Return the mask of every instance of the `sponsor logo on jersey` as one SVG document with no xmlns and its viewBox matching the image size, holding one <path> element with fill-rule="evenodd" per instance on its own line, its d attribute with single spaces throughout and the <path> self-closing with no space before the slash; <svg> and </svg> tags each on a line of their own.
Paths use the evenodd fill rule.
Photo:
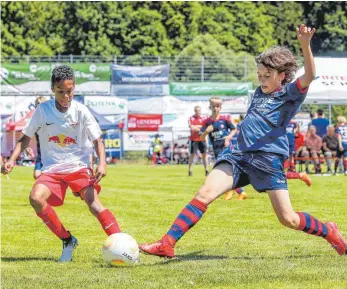
<svg viewBox="0 0 347 289">
<path fill-rule="evenodd" d="M 48 138 L 48 142 L 56 143 L 59 146 L 64 147 L 69 146 L 75 144 L 77 144 L 77 138 L 73 138 L 63 134 L 60 134 L 55 136 L 51 136 Z"/>
</svg>

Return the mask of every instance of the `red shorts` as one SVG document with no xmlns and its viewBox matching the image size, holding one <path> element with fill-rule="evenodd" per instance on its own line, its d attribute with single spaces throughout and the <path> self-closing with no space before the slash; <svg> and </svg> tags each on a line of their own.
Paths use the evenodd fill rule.
<svg viewBox="0 0 347 289">
<path fill-rule="evenodd" d="M 59 206 L 63 205 L 66 193 L 67 187 L 70 187 L 75 196 L 79 196 L 79 192 L 83 189 L 93 184 L 95 189 L 99 195 L 101 189 L 100 185 L 95 183 L 96 180 L 94 176 L 93 171 L 89 168 L 85 168 L 75 172 L 68 174 L 63 174 L 43 173 L 39 176 L 35 183 L 35 184 L 42 184 L 48 187 L 51 191 L 51 195 L 47 201 L 49 205 L 54 206 Z"/>
</svg>

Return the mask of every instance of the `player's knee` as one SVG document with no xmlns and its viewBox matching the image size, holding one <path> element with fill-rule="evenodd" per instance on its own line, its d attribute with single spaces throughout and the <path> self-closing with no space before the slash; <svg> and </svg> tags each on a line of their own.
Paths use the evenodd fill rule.
<svg viewBox="0 0 347 289">
<path fill-rule="evenodd" d="M 198 191 L 195 197 L 195 198 L 204 203 L 207 204 L 211 203 L 214 199 L 212 197 L 214 194 L 214 190 L 211 186 L 207 185 L 203 185 Z"/>
<path fill-rule="evenodd" d="M 283 214 L 279 216 L 278 217 L 278 218 L 281 224 L 286 227 L 294 229 L 298 227 L 297 219 L 295 215 L 295 214 Z"/>
<path fill-rule="evenodd" d="M 309 152 L 305 150 L 306 151 L 302 151 L 302 155 L 305 157 L 308 157 L 309 156 Z"/>
<path fill-rule="evenodd" d="M 30 194 L 29 199 L 30 203 L 33 207 L 41 204 L 45 202 L 44 195 L 39 192 L 35 191 L 32 191 Z"/>
</svg>

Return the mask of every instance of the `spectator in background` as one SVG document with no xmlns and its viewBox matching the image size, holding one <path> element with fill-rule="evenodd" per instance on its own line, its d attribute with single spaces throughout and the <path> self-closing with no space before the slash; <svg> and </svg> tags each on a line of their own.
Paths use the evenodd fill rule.
<svg viewBox="0 0 347 289">
<path fill-rule="evenodd" d="M 189 118 L 188 122 L 190 129 L 191 132 L 189 144 L 189 154 L 190 152 L 188 163 L 188 176 L 192 176 L 192 167 L 194 160 L 194 158 L 198 151 L 199 150 L 202 155 L 202 158 L 205 170 L 205 175 L 208 175 L 207 151 L 207 146 L 206 141 L 202 141 L 200 138 L 200 130 L 202 126 L 204 120 L 201 115 L 201 107 L 199 106 L 195 106 L 194 110 L 195 114 Z"/>
<path fill-rule="evenodd" d="M 295 158 L 297 158 L 302 156 L 302 153 L 305 148 L 305 136 L 300 131 L 300 126 L 298 123 L 297 126 L 295 133 Z"/>
<path fill-rule="evenodd" d="M 317 118 L 313 119 L 312 121 L 312 125 L 315 126 L 317 135 L 321 137 L 322 138 L 327 132 L 327 128 L 330 123 L 329 120 L 324 117 L 324 113 L 322 109 L 318 109 L 317 112 Z"/>
<path fill-rule="evenodd" d="M 309 173 L 308 165 L 309 161 L 309 157 L 312 157 L 313 161 L 315 165 L 315 171 L 317 174 L 322 172 L 321 171 L 319 157 L 319 156 L 321 152 L 322 145 L 322 141 L 321 137 L 316 134 L 316 129 L 314 125 L 311 125 L 307 133 L 305 140 L 305 148 L 302 153 L 305 159 L 306 171 L 306 173 Z"/>
<path fill-rule="evenodd" d="M 309 123 L 308 124 L 308 128 L 312 125 L 312 121 L 317 118 L 317 114 L 313 112 L 310 112 L 310 119 L 311 119 Z"/>
<path fill-rule="evenodd" d="M 37 144 L 37 156 L 35 161 L 34 174 L 33 172 L 34 179 L 37 179 L 41 174 L 42 163 L 41 160 L 41 154 L 40 145 L 39 136 L 36 131 L 35 135 Z M 43 96 L 38 96 L 35 101 L 35 109 L 37 108 L 40 103 L 47 101 L 47 99 Z"/>
<path fill-rule="evenodd" d="M 329 125 L 327 129 L 327 134 L 323 136 L 323 150 L 327 165 L 328 173 L 332 173 L 331 167 L 332 163 L 332 158 L 335 158 L 337 154 L 338 148 L 338 139 L 335 133 L 335 129 L 333 125 Z"/>
<path fill-rule="evenodd" d="M 125 125 L 123 120 L 120 120 L 119 125 L 118 123 L 118 128 L 122 131 L 123 130 Z"/>
</svg>

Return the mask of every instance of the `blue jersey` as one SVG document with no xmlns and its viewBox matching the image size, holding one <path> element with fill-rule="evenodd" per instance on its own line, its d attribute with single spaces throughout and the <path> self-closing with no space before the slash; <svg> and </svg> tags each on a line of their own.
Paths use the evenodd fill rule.
<svg viewBox="0 0 347 289">
<path fill-rule="evenodd" d="M 262 151 L 280 154 L 288 157 L 289 150 L 288 145 L 288 139 L 286 135 L 286 128 L 291 120 L 298 111 L 307 94 L 308 89 L 302 90 L 298 79 L 296 82 L 290 83 L 282 87 L 280 91 L 277 91 L 270 94 L 264 94 L 258 86 L 253 97 L 245 118 L 240 127 L 240 130 L 235 151 L 247 152 Z"/>
<path fill-rule="evenodd" d="M 291 120 L 287 126 L 286 130 L 286 134 L 288 139 L 288 141 L 290 145 L 294 145 L 295 141 L 295 130 L 297 126 L 296 122 L 292 121 Z"/>
<path fill-rule="evenodd" d="M 336 133 L 341 136 L 342 145 L 345 151 L 346 149 L 347 151 L 347 124 L 343 124 L 339 126 L 336 129 Z"/>
<path fill-rule="evenodd" d="M 327 134 L 327 127 L 330 123 L 328 119 L 322 118 L 315 118 L 317 119 L 313 119 L 311 124 L 315 126 L 316 128 L 316 134 L 323 138 L 324 135 Z"/>
<path fill-rule="evenodd" d="M 209 134 L 209 138 L 213 146 L 214 146 L 219 142 L 223 141 L 224 143 L 225 138 L 229 135 L 231 131 L 235 129 L 235 126 L 231 123 L 232 122 L 223 116 L 220 116 L 220 118 L 216 120 L 212 120 L 210 117 L 205 120 L 204 121 L 202 127 L 200 131 L 200 135 L 204 132 L 209 125 L 213 125 L 213 131 Z"/>
</svg>

